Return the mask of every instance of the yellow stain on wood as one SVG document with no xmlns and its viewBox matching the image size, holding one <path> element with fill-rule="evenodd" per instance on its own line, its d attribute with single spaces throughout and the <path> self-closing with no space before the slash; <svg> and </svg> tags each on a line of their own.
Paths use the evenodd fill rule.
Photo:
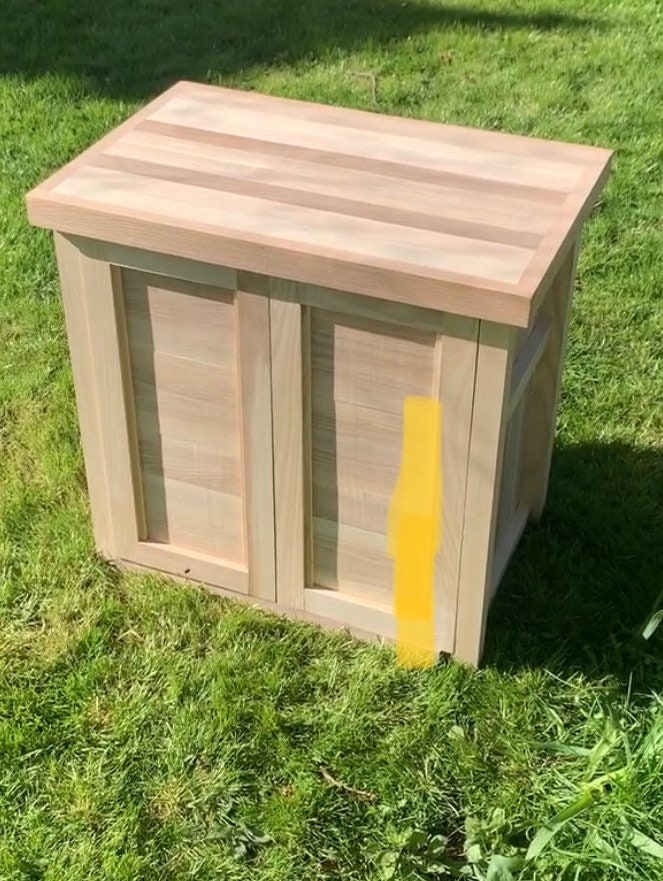
<svg viewBox="0 0 663 881">
<path fill-rule="evenodd" d="M 394 604 L 398 661 L 407 666 L 431 666 L 435 662 L 434 639 L 434 585 L 435 557 L 440 545 L 442 500 L 441 443 L 441 404 L 433 398 L 407 396 L 403 406 L 403 435 L 400 471 L 390 505 L 388 525 L 388 553 L 394 560 Z"/>
</svg>

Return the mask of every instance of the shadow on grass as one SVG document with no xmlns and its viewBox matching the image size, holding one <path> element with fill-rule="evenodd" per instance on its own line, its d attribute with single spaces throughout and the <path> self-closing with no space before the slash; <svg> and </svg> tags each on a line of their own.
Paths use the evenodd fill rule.
<svg viewBox="0 0 663 881">
<path fill-rule="evenodd" d="M 621 443 L 558 446 L 553 459 L 548 504 L 541 523 L 530 526 L 508 569 L 490 615 L 485 663 L 504 669 L 525 666 L 544 666 L 562 675 L 580 670 L 592 676 L 613 675 L 625 683 L 633 673 L 633 681 L 653 688 L 663 684 L 663 646 L 660 634 L 647 643 L 639 634 L 663 586 L 663 454 L 655 450 L 637 450 Z"/>
<path fill-rule="evenodd" d="M 106 95 L 131 99 L 145 99 L 181 77 L 204 82 L 214 75 L 228 76 L 254 66 L 291 64 L 338 50 L 351 50 L 367 43 L 383 44 L 427 30 L 455 26 L 487 30 L 519 29 L 566 30 L 597 26 L 597 21 L 551 8 L 533 13 L 411 0 L 240 0 L 198 0 L 194 4 L 176 0 L 121 0 L 109 3 L 92 0 L 37 2 L 33 0 L 5 0 L 2 13 L 3 34 L 0 73 L 33 77 L 48 73 L 82 78 L 86 87 Z"/>
</svg>

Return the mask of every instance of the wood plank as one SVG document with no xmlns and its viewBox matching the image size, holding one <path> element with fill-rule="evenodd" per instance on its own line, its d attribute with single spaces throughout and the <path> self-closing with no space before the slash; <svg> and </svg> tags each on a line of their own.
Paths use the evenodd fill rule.
<svg viewBox="0 0 663 881">
<path fill-rule="evenodd" d="M 270 299 L 273 433 L 277 595 L 279 602 L 290 608 L 304 608 L 305 568 L 304 455 L 303 388 L 302 365 L 302 308 L 296 297 L 296 288 L 285 281 L 270 279 L 270 288 L 273 295 Z"/>
<path fill-rule="evenodd" d="M 481 225 L 499 223 L 500 227 L 543 235 L 550 227 L 544 211 L 538 218 L 532 216 L 532 198 L 527 190 L 519 195 L 500 192 L 498 188 L 485 193 L 486 216 L 481 214 L 481 206 L 469 200 L 467 190 L 461 186 L 454 187 L 444 175 L 420 174 L 413 168 L 397 169 L 405 175 L 401 178 L 391 165 L 370 160 L 334 165 L 327 154 L 322 155 L 328 160 L 321 165 L 317 152 L 303 147 L 285 150 L 267 142 L 222 135 L 215 138 L 184 126 L 145 123 L 103 153 L 103 159 L 114 156 L 145 161 L 148 155 L 157 162 L 175 167 L 188 168 L 231 176 L 247 176 L 250 170 L 254 181 L 282 185 L 290 180 L 309 191 L 322 195 L 352 198 L 368 204 L 376 200 L 376 204 L 412 210 L 412 173 L 416 178 L 417 209 L 431 216 L 446 217 Z M 308 188 L 315 175 L 322 190 Z M 557 193 L 546 197 L 544 201 L 562 202 Z M 440 211 L 439 199 L 445 199 L 444 214 Z M 533 226 L 523 230 L 531 220 Z"/>
<path fill-rule="evenodd" d="M 237 274 L 235 270 L 228 267 L 188 260 L 168 254 L 151 252 L 134 247 L 96 240 L 81 236 L 69 236 L 68 239 L 86 256 L 109 263 L 113 265 L 151 275 L 160 275 L 169 278 L 189 281 L 210 287 L 234 291 L 237 287 Z"/>
<path fill-rule="evenodd" d="M 128 329 L 132 350 L 145 349 L 226 368 L 234 367 L 236 355 L 234 293 L 223 289 L 195 285 L 182 280 L 168 279 L 123 269 L 122 274 Z"/>
<path fill-rule="evenodd" d="M 455 656 L 471 664 L 478 664 L 482 651 L 489 600 L 501 476 L 506 428 L 505 414 L 508 403 L 508 385 L 513 355 L 513 329 L 483 321 L 480 327 L 469 456 L 461 561 L 459 579 Z"/>
<path fill-rule="evenodd" d="M 520 327 L 529 327 L 532 315 L 532 298 L 529 291 L 513 285 L 496 281 L 490 283 L 490 296 L 485 295 L 486 282 L 477 277 L 446 271 L 418 268 L 393 259 L 356 261 L 335 251 L 318 248 L 315 253 L 292 249 L 286 241 L 272 244 L 261 241 L 258 248 L 250 235 L 239 238 L 227 229 L 218 227 L 197 215 L 196 219 L 165 215 L 163 211 L 151 212 L 134 208 L 119 215 L 115 208 L 89 199 L 70 197 L 65 201 L 46 190 L 33 197 L 29 203 L 30 222 L 74 235 L 86 235 L 92 227 L 103 240 L 121 244 L 130 239 L 137 247 L 153 251 L 163 251 L 186 259 L 235 266 L 239 271 L 265 276 L 270 274 L 297 282 L 323 284 L 333 278 L 335 290 L 374 297 L 385 303 L 396 303 L 507 323 Z"/>
<path fill-rule="evenodd" d="M 460 146 L 449 143 L 436 143 L 398 133 L 381 132 L 379 136 L 359 126 L 351 128 L 290 116 L 287 123 L 275 129 L 273 120 L 261 110 L 226 103 L 222 106 L 190 97 L 175 97 L 154 111 L 149 118 L 154 121 L 182 125 L 200 131 L 223 132 L 230 135 L 253 138 L 295 146 L 306 144 L 307 148 L 367 159 L 390 162 L 502 183 L 521 184 L 523 177 L 535 179 L 545 188 L 567 192 L 576 185 L 582 172 L 576 163 L 522 156 L 516 157 L 509 153 L 483 149 L 468 144 Z"/>
<path fill-rule="evenodd" d="M 546 158 L 568 161 L 591 166 L 597 164 L 606 151 L 595 147 L 475 128 L 433 123 L 429 121 L 341 107 L 262 94 L 251 91 L 222 88 L 205 84 L 182 81 L 172 88 L 171 94 L 217 104 L 223 102 L 251 108 L 259 107 L 263 112 L 283 117 L 294 117 L 385 134 L 396 132 L 405 136 L 428 140 L 438 143 L 477 147 L 518 156 Z"/>
<path fill-rule="evenodd" d="M 134 383 L 134 397 L 138 428 L 140 437 L 152 438 L 160 434 L 197 443 L 205 447 L 217 446 L 235 456 L 239 456 L 239 424 L 237 408 L 237 397 L 221 387 L 215 400 L 203 400 L 193 395 L 176 393 L 136 379 Z"/>
<path fill-rule="evenodd" d="M 339 520 L 337 516 L 333 521 L 315 517 L 313 525 L 314 547 L 314 565 L 313 584 L 336 589 L 345 594 L 351 594 L 371 600 L 377 600 L 391 606 L 393 602 L 393 560 L 389 557 L 386 525 L 379 533 L 351 526 Z"/>
<path fill-rule="evenodd" d="M 220 563 L 218 557 L 196 552 L 190 549 L 145 540 L 136 543 L 127 557 L 120 560 L 127 568 L 147 568 L 161 572 L 177 579 L 201 582 L 213 589 L 223 588 L 225 595 L 241 600 L 243 593 L 248 600 L 249 576 L 245 566 Z"/>
<path fill-rule="evenodd" d="M 385 326 L 394 325 L 432 333 L 442 328 L 445 320 L 445 313 L 433 309 L 369 297 L 318 285 L 298 283 L 297 288 L 300 301 L 308 307 L 323 307 L 327 311 L 375 321 L 378 315 Z"/>
<path fill-rule="evenodd" d="M 156 475 L 169 475 L 172 479 L 204 488 L 238 496 L 242 495 L 241 465 L 237 450 L 224 450 L 217 445 L 205 446 L 196 441 L 187 440 L 162 434 L 154 435 L 143 432 L 139 439 L 140 458 L 143 471 Z"/>
<path fill-rule="evenodd" d="M 94 354 L 94 377 L 100 435 L 106 467 L 109 502 L 114 535 L 114 555 L 121 557 L 129 555 L 136 542 L 144 534 L 144 518 L 141 483 L 137 465 L 137 454 L 132 393 L 120 272 L 103 262 L 81 256 L 81 271 L 85 292 L 94 292 L 94 307 L 87 310 L 89 332 Z"/>
<path fill-rule="evenodd" d="M 530 382 L 524 428 L 523 469 L 523 500 L 528 507 L 531 519 L 537 519 L 541 516 L 546 499 L 555 432 L 556 418 L 561 390 L 562 368 L 570 318 L 570 308 L 574 284 L 580 241 L 576 241 L 569 251 L 541 308 L 541 320 L 549 321 L 550 329 L 547 343 Z"/>
<path fill-rule="evenodd" d="M 313 506 L 313 583 L 388 603 L 393 601 L 394 566 L 389 554 L 387 535 L 390 504 L 401 466 L 404 400 L 410 395 L 428 398 L 439 393 L 440 378 L 435 376 L 436 334 L 401 328 L 384 322 L 328 312 L 323 294 L 319 308 L 311 309 L 312 418 L 311 423 Z"/>
<path fill-rule="evenodd" d="M 168 393 L 175 397 L 187 396 L 202 406 L 218 403 L 219 399 L 234 401 L 237 395 L 237 371 L 234 364 L 216 363 L 184 357 L 143 345 L 144 339 L 138 333 L 131 348 L 131 360 L 134 383 L 151 387 L 157 396 L 163 393 Z"/>
<path fill-rule="evenodd" d="M 349 594 L 342 594 L 336 591 L 313 587 L 306 590 L 305 595 L 305 611 L 335 622 L 342 627 L 364 629 L 380 635 L 391 641 L 395 640 L 395 633 L 396 627 L 395 618 L 390 608 L 376 602 L 369 602 L 364 598 L 359 598 Z"/>
<path fill-rule="evenodd" d="M 314 540 L 313 527 L 315 510 L 314 497 L 313 444 L 312 353 L 311 355 L 312 344 L 311 327 L 312 317 L 310 307 L 302 305 L 301 323 L 302 331 L 302 387 L 303 421 L 302 425 L 303 443 L 304 505 L 304 587 L 312 586 L 314 578 Z M 296 285 L 297 295 L 301 295 L 301 286 Z"/>
<path fill-rule="evenodd" d="M 370 259 L 394 260 L 431 270 L 464 274 L 470 265 L 473 272 L 493 281 L 516 284 L 533 257 L 532 249 L 485 241 L 479 249 L 474 239 L 317 209 L 225 192 L 222 205 L 217 192 L 191 183 L 177 183 L 94 166 L 89 166 L 57 187 L 53 195 L 78 198 L 85 202 L 102 204 L 131 212 L 144 211 L 194 224 L 202 218 L 249 242 L 251 237 L 260 242 L 288 241 L 303 251 L 329 250 Z"/>
<path fill-rule="evenodd" d="M 434 336 L 398 328 L 379 321 L 345 317 L 316 308 L 313 312 L 311 331 L 312 337 L 312 368 L 313 372 L 312 393 L 314 410 L 321 412 L 333 402 L 369 406 L 373 409 L 402 415 L 402 397 L 405 393 L 429 396 L 431 391 L 434 345 Z"/>
<path fill-rule="evenodd" d="M 520 501 L 520 494 L 522 479 L 522 458 L 521 451 L 523 439 L 523 425 L 525 410 L 525 401 L 521 398 L 512 413 L 510 401 L 505 416 L 507 422 L 507 429 L 504 450 L 504 460 L 502 472 L 496 528 L 496 544 L 500 543 L 503 531 L 508 527 Z"/>
<path fill-rule="evenodd" d="M 269 303 L 266 297 L 239 290 L 237 294 L 237 319 L 240 390 L 242 467 L 244 486 L 245 509 L 251 595 L 268 600 L 276 600 L 274 493 L 273 473 L 271 360 L 269 332 Z"/>
<path fill-rule="evenodd" d="M 148 560 L 137 560 L 150 563 L 159 545 L 164 551 L 171 546 L 217 560 L 217 566 L 245 566 L 247 559 L 245 516 L 240 461 L 239 387 L 238 382 L 235 294 L 228 290 L 212 289 L 191 282 L 123 270 L 123 301 L 126 305 L 127 352 L 126 369 L 130 370 L 131 402 L 129 409 L 135 416 L 135 466 L 142 491 L 143 513 L 141 537 L 155 545 Z M 140 555 L 144 552 L 144 542 L 138 542 L 134 551 Z"/>
<path fill-rule="evenodd" d="M 82 276 L 80 253 L 76 247 L 64 237 L 56 233 L 55 244 L 74 381 L 78 415 L 96 548 L 102 555 L 112 558 L 115 554 L 115 548 L 106 463 L 104 454 L 98 410 L 99 402 L 96 394 L 95 373 L 95 362 L 88 324 L 88 304 Z"/>
<path fill-rule="evenodd" d="M 514 362 L 509 399 L 509 404 L 507 418 L 509 418 L 518 405 L 541 358 L 546 350 L 551 330 L 551 322 L 542 315 L 531 332 L 524 341 Z"/>
<path fill-rule="evenodd" d="M 333 277 L 335 290 L 528 328 L 543 295 L 605 181 L 611 157 L 610 151 L 365 113 L 181 83 L 27 196 L 30 220 L 74 236 L 93 237 L 125 249 L 124 261 L 133 265 L 134 253 L 143 249 L 181 261 L 196 261 L 259 276 L 274 276 L 310 285 L 326 285 Z M 188 271 L 184 264 L 175 263 L 172 273 Z"/>
<path fill-rule="evenodd" d="M 532 222 L 530 204 L 523 199 L 487 195 L 480 205 L 467 200 L 466 192 L 458 188 L 419 184 L 416 202 L 413 206 L 411 188 L 407 182 L 370 172 L 345 169 L 325 168 L 324 177 L 316 163 L 268 156 L 244 150 L 225 148 L 138 132 L 95 161 L 95 166 L 113 169 L 220 190 L 311 207 L 481 240 L 535 248 L 548 230 L 550 221 L 545 212 Z M 446 200 L 444 217 L 439 214 L 440 199 Z"/>
<path fill-rule="evenodd" d="M 242 497 L 176 480 L 167 475 L 159 475 L 143 470 L 142 480 L 148 540 L 177 546 L 214 557 L 226 563 L 244 565 L 246 560 L 244 545 L 243 502 Z"/>
<path fill-rule="evenodd" d="M 479 326 L 478 321 L 446 314 L 444 328 L 437 341 L 439 368 L 436 384 L 442 411 L 441 451 L 442 491 L 442 536 L 436 559 L 435 590 L 435 646 L 437 651 L 452 651 L 455 640 L 458 597 L 469 452 L 477 357 Z"/>
<path fill-rule="evenodd" d="M 335 478 L 335 470 L 325 463 L 327 472 L 323 474 L 319 461 L 314 461 L 315 477 L 313 488 L 313 516 L 326 521 L 338 521 L 352 528 L 386 535 L 390 496 L 383 492 L 375 492 L 365 488 L 361 480 L 361 464 L 357 463 L 357 473 L 354 480 L 348 479 L 346 467 L 345 483 L 339 483 Z M 396 468 L 392 478 L 395 485 L 398 472 Z M 384 487 L 384 480 L 380 485 Z"/>
</svg>

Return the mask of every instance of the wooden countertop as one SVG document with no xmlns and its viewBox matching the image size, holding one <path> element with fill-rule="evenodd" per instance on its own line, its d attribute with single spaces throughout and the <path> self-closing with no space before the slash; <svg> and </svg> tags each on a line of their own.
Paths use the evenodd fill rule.
<svg viewBox="0 0 663 881">
<path fill-rule="evenodd" d="M 27 198 L 30 222 L 64 232 L 376 297 L 527 327 L 545 286 L 593 204 L 607 175 L 611 153 L 607 150 L 363 112 L 190 83 L 181 81 L 31 192 Z"/>
</svg>

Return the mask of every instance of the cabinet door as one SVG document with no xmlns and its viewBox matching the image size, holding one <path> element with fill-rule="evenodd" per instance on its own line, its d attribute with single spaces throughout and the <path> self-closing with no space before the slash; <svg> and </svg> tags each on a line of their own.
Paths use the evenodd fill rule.
<svg viewBox="0 0 663 881">
<path fill-rule="evenodd" d="M 397 639 L 404 630 L 400 609 L 416 607 L 418 586 L 408 573 L 420 565 L 415 536 L 413 560 L 398 562 L 398 539 L 394 525 L 410 444 L 429 456 L 431 481 L 440 479 L 444 489 L 428 497 L 426 481 L 411 492 L 406 504 L 419 518 L 418 497 L 431 509 L 431 521 L 423 521 L 436 530 L 425 566 L 431 571 L 427 599 L 430 604 L 435 650 L 453 651 L 460 546 L 475 363 L 477 323 L 471 320 L 372 303 L 335 292 L 280 282 L 272 284 L 271 315 L 277 566 L 277 597 L 280 602 L 355 628 Z M 424 419 L 407 424 L 413 401 Z M 301 455 L 303 469 L 294 465 Z"/>
<path fill-rule="evenodd" d="M 235 273 L 227 272 L 227 286 L 198 283 L 134 269 L 116 267 L 81 255 L 82 273 L 112 534 L 112 554 L 115 558 L 246 594 L 275 599 L 270 377 L 267 298 L 236 290 Z"/>
</svg>

